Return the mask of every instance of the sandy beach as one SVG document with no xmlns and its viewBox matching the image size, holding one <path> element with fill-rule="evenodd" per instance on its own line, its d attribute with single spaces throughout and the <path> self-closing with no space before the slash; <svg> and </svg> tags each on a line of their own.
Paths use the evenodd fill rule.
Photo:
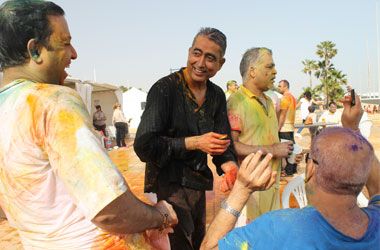
<svg viewBox="0 0 380 250">
<path fill-rule="evenodd" d="M 128 142 L 129 147 L 110 151 L 109 154 L 113 161 L 117 165 L 133 191 L 140 199 L 147 201 L 147 199 L 143 193 L 144 163 L 140 162 L 138 158 L 134 152 L 132 147 L 133 141 Z M 5 219 L 0 219 L 0 249 L 23 249 L 17 232 L 16 230 L 10 227 L 8 221 Z M 216 176 L 214 188 L 216 190 L 212 192 L 207 192 L 207 224 L 209 224 L 217 211 L 218 211 L 221 199 L 227 195 L 222 193 L 219 190 L 220 177 Z M 373 123 L 369 140 L 374 147 L 377 157 L 380 157 L 380 114 L 372 115 L 374 114 L 368 114 L 369 118 Z M 306 129 L 302 133 L 302 139 L 297 139 L 297 141 L 303 148 L 307 148 L 310 143 L 310 138 Z M 302 173 L 305 164 L 302 164 L 299 169 L 299 173 Z M 294 206 L 294 202 L 291 202 L 291 206 Z M 284 180 L 283 186 L 287 183 Z M 290 178 L 286 179 L 290 181 Z"/>
</svg>

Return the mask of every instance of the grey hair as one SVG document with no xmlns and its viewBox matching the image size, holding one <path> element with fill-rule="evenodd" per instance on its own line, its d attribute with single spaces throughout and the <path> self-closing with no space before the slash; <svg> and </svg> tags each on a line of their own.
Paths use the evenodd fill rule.
<svg viewBox="0 0 380 250">
<path fill-rule="evenodd" d="M 255 47 L 249 49 L 244 53 L 240 63 L 240 73 L 244 82 L 246 79 L 246 75 L 250 66 L 253 65 L 258 64 L 256 63 L 260 62 L 261 56 L 263 52 L 266 52 L 272 55 L 272 51 L 270 49 L 263 47 Z"/>
<path fill-rule="evenodd" d="M 193 40 L 192 46 L 194 45 L 197 37 L 200 36 L 204 36 L 216 43 L 216 44 L 220 46 L 221 50 L 221 56 L 223 57 L 225 54 L 226 49 L 227 45 L 227 39 L 225 35 L 219 30 L 215 28 L 206 27 L 202 27 L 196 35 Z"/>
</svg>

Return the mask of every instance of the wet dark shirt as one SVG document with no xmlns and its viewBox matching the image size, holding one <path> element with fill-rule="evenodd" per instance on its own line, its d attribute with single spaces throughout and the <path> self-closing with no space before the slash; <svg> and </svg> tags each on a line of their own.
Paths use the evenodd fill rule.
<svg viewBox="0 0 380 250">
<path fill-rule="evenodd" d="M 201 135 L 209 132 L 213 132 L 230 135 L 230 126 L 227 117 L 225 94 L 222 89 L 208 80 L 205 100 L 200 109 L 184 78 L 183 69 L 171 74 L 161 79 L 154 84 L 148 93 L 146 107 L 141 119 L 137 132 L 134 144 L 134 148 L 136 153 L 142 161 L 146 162 L 145 183 L 145 192 L 157 192 L 157 185 L 167 185 L 171 182 L 190 188 L 198 190 L 213 190 L 213 174 L 207 165 L 207 154 L 199 150 L 185 150 L 185 137 Z M 228 161 L 236 161 L 232 143 L 222 155 L 213 156 L 213 162 L 219 175 L 223 173 L 221 165 Z"/>
</svg>

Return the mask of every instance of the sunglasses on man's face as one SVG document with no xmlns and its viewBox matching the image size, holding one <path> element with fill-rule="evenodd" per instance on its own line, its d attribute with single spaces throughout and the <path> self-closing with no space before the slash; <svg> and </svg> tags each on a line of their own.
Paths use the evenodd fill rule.
<svg viewBox="0 0 380 250">
<path fill-rule="evenodd" d="M 305 184 L 310 180 L 311 176 L 308 176 L 308 166 L 310 162 L 310 161 L 314 164 L 318 165 L 319 164 L 317 160 L 316 160 L 312 157 L 311 153 L 307 153 L 305 159 L 306 164 L 305 171 L 305 177 L 304 182 Z"/>
</svg>

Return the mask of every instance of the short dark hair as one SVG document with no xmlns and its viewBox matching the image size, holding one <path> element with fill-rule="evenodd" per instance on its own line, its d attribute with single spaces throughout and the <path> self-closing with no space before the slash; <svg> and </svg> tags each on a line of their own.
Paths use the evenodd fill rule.
<svg viewBox="0 0 380 250">
<path fill-rule="evenodd" d="M 97 109 L 101 109 L 101 106 L 100 105 L 96 105 L 95 108 Z"/>
<path fill-rule="evenodd" d="M 64 16 L 64 10 L 53 2 L 38 0 L 10 0 L 3 3 L 0 7 L 0 71 L 6 68 L 24 64 L 29 57 L 29 54 L 27 50 L 27 44 L 30 39 L 35 39 L 37 43 L 41 44 L 47 48 L 49 48 L 49 38 L 52 33 L 52 31 L 48 17 L 49 15 L 60 16 Z"/>
<path fill-rule="evenodd" d="M 312 96 L 311 92 L 310 91 L 306 91 L 305 90 L 304 95 L 306 98 L 306 99 L 311 100 Z"/>
<path fill-rule="evenodd" d="M 227 45 L 227 39 L 225 35 L 219 30 L 215 28 L 206 27 L 202 27 L 196 35 L 193 40 L 192 46 L 194 45 L 197 37 L 200 36 L 205 36 L 209 39 L 216 43 L 216 44 L 220 46 L 221 50 L 221 56 L 223 57 L 225 54 L 226 49 Z"/>
<path fill-rule="evenodd" d="M 290 85 L 288 81 L 284 79 L 278 82 L 281 82 L 279 83 L 284 82 L 288 89 L 289 87 L 290 89 Z"/>
<path fill-rule="evenodd" d="M 328 106 L 330 107 L 333 103 L 336 107 L 338 105 L 333 101 L 332 101 L 330 102 L 329 102 Z"/>
</svg>

